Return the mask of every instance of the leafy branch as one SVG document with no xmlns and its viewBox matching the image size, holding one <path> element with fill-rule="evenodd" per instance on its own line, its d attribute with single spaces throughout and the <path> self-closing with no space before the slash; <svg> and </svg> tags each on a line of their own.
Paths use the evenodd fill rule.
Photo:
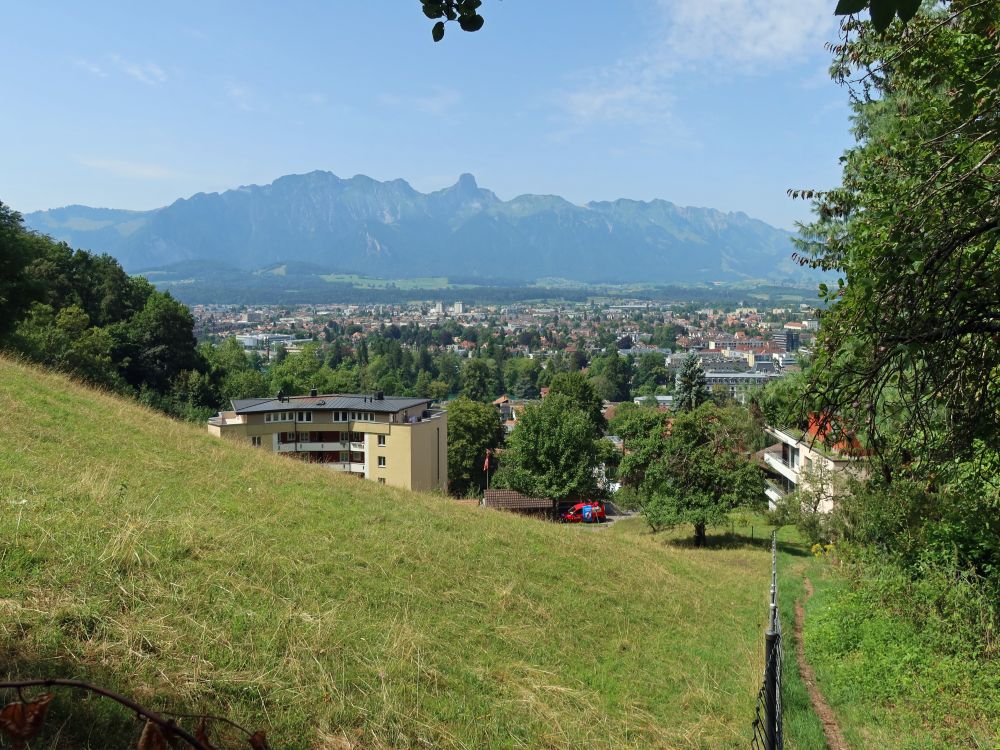
<svg viewBox="0 0 1000 750">
<path fill-rule="evenodd" d="M 461 29 L 467 32 L 474 32 L 480 30 L 484 24 L 484 18 L 476 12 L 482 4 L 481 0 L 421 0 L 423 12 L 430 19 L 444 19 L 436 22 L 432 28 L 432 38 L 436 43 L 444 38 L 446 21 L 458 23 Z"/>
<path fill-rule="evenodd" d="M 49 679 L 27 679 L 0 682 L 0 689 L 17 691 L 19 700 L 8 704 L 0 711 L 0 731 L 10 739 L 14 750 L 21 750 L 41 732 L 50 705 L 55 696 L 51 691 L 27 700 L 22 691 L 28 688 L 68 688 L 92 693 L 111 700 L 127 708 L 146 721 L 136 750 L 165 750 L 169 747 L 175 747 L 178 739 L 196 750 L 217 750 L 208 737 L 209 721 L 224 722 L 245 734 L 250 750 L 269 750 L 264 731 L 253 732 L 228 719 L 206 715 L 176 715 L 199 719 L 198 726 L 193 733 L 186 730 L 173 719 L 145 707 L 128 697 L 89 682 L 78 680 L 53 678 Z"/>
</svg>

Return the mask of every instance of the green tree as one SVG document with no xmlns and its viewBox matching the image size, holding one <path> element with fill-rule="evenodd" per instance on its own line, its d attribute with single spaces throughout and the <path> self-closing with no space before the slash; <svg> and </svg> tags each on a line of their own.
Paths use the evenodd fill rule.
<svg viewBox="0 0 1000 750">
<path fill-rule="evenodd" d="M 323 367 L 318 344 L 305 344 L 300 352 L 286 356 L 283 360 L 272 366 L 269 373 L 272 393 L 282 392 L 286 395 L 298 395 L 306 393 L 312 388 L 321 388 L 324 373 L 320 371 Z"/>
<path fill-rule="evenodd" d="M 227 372 L 223 378 L 220 390 L 221 397 L 225 403 L 235 399 L 260 398 L 272 395 L 269 391 L 267 377 L 262 373 L 252 369 L 243 369 L 231 372 Z"/>
<path fill-rule="evenodd" d="M 609 426 L 609 431 L 623 440 L 624 452 L 618 468 L 618 479 L 624 485 L 637 490 L 643 485 L 649 466 L 663 456 L 665 449 L 667 432 L 666 413 L 658 410 L 631 404 L 622 404 Z"/>
<path fill-rule="evenodd" d="M 602 434 L 606 426 L 606 421 L 603 415 L 603 402 L 585 375 L 577 371 L 571 372 L 559 372 L 552 377 L 548 399 L 555 395 L 563 395 L 569 398 L 574 405 L 585 413 L 590 421 L 595 435 Z"/>
<path fill-rule="evenodd" d="M 507 385 L 508 392 L 512 397 L 520 399 L 533 399 L 538 398 L 539 394 L 538 380 L 541 368 L 537 360 L 524 357 L 513 357 L 506 361 L 504 367 L 504 380 Z"/>
<path fill-rule="evenodd" d="M 90 326 L 89 318 L 84 310 L 74 304 L 55 313 L 49 305 L 34 303 L 26 318 L 19 323 L 12 338 L 13 346 L 34 361 L 54 368 L 91 383 L 119 389 L 123 386 L 111 357 L 113 342 L 106 329 Z"/>
<path fill-rule="evenodd" d="M 669 374 L 666 368 L 664 355 L 648 351 L 639 358 L 634 379 L 636 388 L 640 388 L 644 386 L 650 386 L 654 388 L 667 385 L 669 378 Z"/>
<path fill-rule="evenodd" d="M 709 401 L 693 410 L 680 413 L 673 418 L 669 435 L 664 444 L 662 456 L 648 467 L 642 487 L 651 497 L 644 506 L 644 514 L 653 529 L 685 523 L 693 524 L 695 544 L 701 547 L 705 542 L 707 526 L 724 522 L 729 511 L 741 506 L 756 506 L 762 509 L 764 484 L 762 473 L 749 454 L 747 446 L 752 435 L 752 425 L 747 411 L 739 407 L 719 407 Z"/>
<path fill-rule="evenodd" d="M 595 390 L 602 399 L 613 402 L 627 401 L 630 397 L 630 386 L 632 378 L 632 367 L 629 360 L 616 353 L 596 358 L 591 363 L 590 374 Z"/>
<path fill-rule="evenodd" d="M 852 88 L 856 144 L 843 157 L 842 187 L 825 194 L 804 193 L 816 201 L 817 221 L 802 230 L 806 238 L 800 246 L 804 262 L 839 273 L 837 284 L 821 285 L 821 295 L 829 304 L 817 342 L 811 390 L 823 413 L 838 417 L 834 426 L 865 433 L 869 447 L 885 458 L 881 471 L 887 478 L 913 455 L 930 465 L 957 455 L 970 456 L 976 439 L 994 443 L 1000 429 L 1000 269 L 1000 76 L 996 48 L 997 3 L 952 2 L 949 10 L 917 15 L 903 34 L 897 28 L 878 35 L 866 24 L 844 24 L 845 43 L 839 46 L 833 72 L 840 81 L 864 80 Z"/>
<path fill-rule="evenodd" d="M 489 403 L 495 398 L 496 385 L 493 371 L 488 360 L 477 358 L 468 359 L 462 369 L 462 395 L 472 400 Z"/>
<path fill-rule="evenodd" d="M 26 271 L 35 255 L 19 214 L 0 202 L 0 342 L 22 317 L 37 297 L 36 285 Z"/>
<path fill-rule="evenodd" d="M 143 308 L 130 319 L 114 326 L 111 332 L 117 342 L 115 356 L 121 364 L 124 378 L 137 389 L 144 385 L 162 394 L 169 393 L 172 380 L 184 370 L 202 370 L 204 365 L 197 351 L 196 341 L 193 334 L 194 321 L 189 309 L 166 293 L 153 291 L 148 297 Z"/>
<path fill-rule="evenodd" d="M 686 357 L 678 374 L 673 396 L 673 408 L 678 412 L 692 411 L 710 399 L 711 395 L 707 385 L 704 371 L 696 354 L 692 352 Z"/>
<path fill-rule="evenodd" d="M 496 486 L 514 489 L 526 495 L 562 500 L 591 497 L 599 492 L 595 471 L 604 457 L 603 441 L 595 434 L 591 417 L 577 406 L 576 402 L 565 394 L 551 394 L 539 404 L 527 406 L 507 441 L 496 480 Z"/>
<path fill-rule="evenodd" d="M 447 407 L 448 425 L 448 474 L 449 490 L 454 496 L 465 497 L 474 489 L 478 494 L 486 485 L 484 466 L 487 450 L 493 450 L 499 446 L 503 438 L 503 429 L 498 410 L 490 404 L 481 403 L 465 397 L 460 397 L 450 402 Z"/>
<path fill-rule="evenodd" d="M 243 346 L 235 337 L 229 337 L 217 346 L 211 348 L 206 357 L 211 365 L 226 373 L 233 373 L 249 369 L 251 365 Z"/>
</svg>

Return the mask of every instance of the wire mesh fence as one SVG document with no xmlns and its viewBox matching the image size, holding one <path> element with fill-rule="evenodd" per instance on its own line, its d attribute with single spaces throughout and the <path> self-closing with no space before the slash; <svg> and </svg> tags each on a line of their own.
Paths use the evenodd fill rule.
<svg viewBox="0 0 1000 750">
<path fill-rule="evenodd" d="M 778 609 L 777 562 L 776 533 L 772 531 L 771 546 L 771 577 L 768 625 L 765 634 L 765 667 L 763 680 L 757 696 L 754 719 L 752 724 L 753 734 L 750 746 L 756 750 L 783 750 L 782 686 L 783 644 L 780 616 Z"/>
</svg>

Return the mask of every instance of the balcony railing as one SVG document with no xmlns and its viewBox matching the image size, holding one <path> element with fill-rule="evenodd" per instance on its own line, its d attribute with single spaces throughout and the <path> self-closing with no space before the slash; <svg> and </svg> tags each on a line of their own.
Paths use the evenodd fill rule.
<svg viewBox="0 0 1000 750">
<path fill-rule="evenodd" d="M 348 443 L 342 442 L 322 442 L 300 441 L 283 441 L 278 444 L 278 452 L 317 451 L 347 451 L 351 450 Z"/>
<path fill-rule="evenodd" d="M 767 450 L 764 454 L 764 461 L 778 473 L 792 482 L 798 483 L 799 479 L 799 469 L 785 460 L 781 453 L 777 451 Z"/>
<path fill-rule="evenodd" d="M 775 482 L 767 479 L 766 484 L 766 488 L 775 494 L 779 497 L 784 497 L 789 493 L 784 488 Z"/>
<path fill-rule="evenodd" d="M 793 466 L 785 459 L 780 451 L 775 451 L 767 450 L 764 455 L 766 461 L 779 464 L 791 470 L 795 470 L 795 467 Z"/>
<path fill-rule="evenodd" d="M 366 463 L 348 462 L 330 462 L 321 464 L 326 467 L 337 471 L 346 472 L 358 473 L 362 474 L 366 473 L 367 467 Z"/>
</svg>

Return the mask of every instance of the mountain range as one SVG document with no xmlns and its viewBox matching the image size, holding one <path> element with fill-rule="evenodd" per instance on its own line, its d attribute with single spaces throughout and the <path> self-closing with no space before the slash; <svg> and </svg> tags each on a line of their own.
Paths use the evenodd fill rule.
<svg viewBox="0 0 1000 750">
<path fill-rule="evenodd" d="M 681 207 L 664 200 L 642 201 L 623 199 L 576 205 L 556 195 L 522 195 L 505 202 L 464 173 L 452 187 L 423 194 L 401 179 L 382 182 L 360 175 L 345 180 L 323 170 L 283 177 L 267 185 L 250 185 L 218 193 L 200 193 L 155 210 L 135 211 L 75 205 L 25 214 L 26 225 L 77 247 L 114 255 L 131 273 L 206 260 L 248 271 L 290 262 L 312 264 L 329 272 L 399 278 L 439 276 L 518 282 L 550 277 L 593 283 L 671 283 L 754 280 L 785 282 L 806 280 L 808 273 L 792 261 L 792 234 L 740 213 L 727 213 L 707 208 Z"/>
</svg>

